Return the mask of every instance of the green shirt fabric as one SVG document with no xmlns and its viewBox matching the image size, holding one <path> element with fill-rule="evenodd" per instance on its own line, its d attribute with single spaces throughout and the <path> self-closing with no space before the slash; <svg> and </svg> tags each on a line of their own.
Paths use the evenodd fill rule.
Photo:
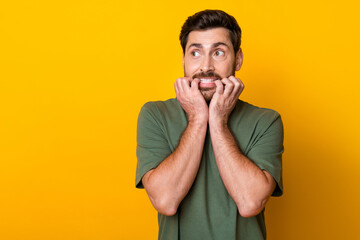
<svg viewBox="0 0 360 240">
<path fill-rule="evenodd" d="M 211 142 L 210 134 L 208 128 L 206 136 L 203 153 L 197 176 L 190 190 L 179 206 L 177 212 L 174 216 L 166 216 L 158 213 L 159 233 L 158 239 L 175 240 L 233 240 L 237 239 L 252 240 L 266 239 L 266 231 L 264 217 L 264 210 L 256 216 L 244 219 L 239 213 L 235 203 L 228 193 L 221 178 L 217 167 Z M 228 125 L 236 141 L 241 152 L 251 160 L 261 169 L 270 173 L 278 184 L 272 195 L 279 196 L 283 194 L 282 173 L 283 133 L 283 126 L 280 114 L 270 109 L 260 108 L 239 100 L 229 118 Z M 169 155 L 175 150 L 183 132 L 187 126 L 187 115 L 176 99 L 170 99 L 166 101 L 148 102 L 141 109 L 138 120 L 137 137 L 137 153 L 136 188 L 143 188 L 142 178 L 146 172 L 156 167 Z"/>
</svg>

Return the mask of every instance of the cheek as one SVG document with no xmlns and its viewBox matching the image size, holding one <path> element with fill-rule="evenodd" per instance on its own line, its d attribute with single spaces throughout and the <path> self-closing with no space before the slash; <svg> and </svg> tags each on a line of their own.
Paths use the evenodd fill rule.
<svg viewBox="0 0 360 240">
<path fill-rule="evenodd" d="M 199 67 L 199 63 L 198 63 L 195 61 L 185 61 L 185 66 L 183 67 L 187 70 L 185 71 L 190 74 L 196 72 Z"/>
<path fill-rule="evenodd" d="M 222 71 L 223 74 L 228 75 L 233 73 L 236 66 L 235 62 L 233 61 L 226 61 L 228 62 L 224 62 L 221 66 L 220 65 L 218 69 L 221 71 Z"/>
</svg>

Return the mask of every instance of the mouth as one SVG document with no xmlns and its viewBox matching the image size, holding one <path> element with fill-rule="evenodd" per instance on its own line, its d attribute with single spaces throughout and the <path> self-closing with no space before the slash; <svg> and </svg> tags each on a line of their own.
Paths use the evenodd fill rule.
<svg viewBox="0 0 360 240">
<path fill-rule="evenodd" d="M 200 88 L 207 89 L 216 87 L 216 83 L 215 85 L 214 81 L 219 80 L 217 78 L 213 77 L 209 78 L 198 78 L 200 79 L 200 83 L 199 84 Z"/>
<path fill-rule="evenodd" d="M 212 83 L 216 80 L 218 79 L 216 78 L 200 78 L 200 82 L 203 83 Z"/>
</svg>

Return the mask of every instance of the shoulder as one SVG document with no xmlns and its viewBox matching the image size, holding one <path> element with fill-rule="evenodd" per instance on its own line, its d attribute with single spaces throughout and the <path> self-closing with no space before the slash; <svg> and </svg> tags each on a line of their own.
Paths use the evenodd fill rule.
<svg viewBox="0 0 360 240">
<path fill-rule="evenodd" d="M 166 111 L 172 111 L 177 109 L 180 105 L 177 100 L 178 99 L 173 98 L 165 101 L 150 101 L 144 104 L 141 109 L 143 110 L 156 112 L 157 111 L 161 112 Z"/>
<path fill-rule="evenodd" d="M 140 111 L 139 118 L 142 117 L 150 117 L 158 120 L 166 118 L 173 116 L 179 115 L 180 114 L 178 113 L 183 111 L 177 99 L 173 98 L 165 101 L 150 101 L 144 104 L 142 107 Z"/>
<path fill-rule="evenodd" d="M 281 126 L 281 118 L 280 114 L 276 111 L 272 109 L 260 107 L 251 104 L 242 100 L 238 100 L 231 117 L 234 125 L 238 125 L 245 126 L 252 128 L 260 129 L 265 129 L 271 125 L 275 122 L 279 122 Z"/>
<path fill-rule="evenodd" d="M 255 119 L 259 119 L 268 120 L 275 119 L 280 117 L 280 114 L 276 111 L 272 109 L 260 107 L 250 104 L 250 103 L 239 100 L 237 104 L 238 105 L 239 105 L 241 109 L 247 117 Z"/>
</svg>

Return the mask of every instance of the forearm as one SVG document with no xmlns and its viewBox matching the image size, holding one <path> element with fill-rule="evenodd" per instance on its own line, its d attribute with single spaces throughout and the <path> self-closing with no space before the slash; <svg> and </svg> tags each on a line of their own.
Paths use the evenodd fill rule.
<svg viewBox="0 0 360 240">
<path fill-rule="evenodd" d="M 191 121 L 184 132 L 175 151 L 159 164 L 157 168 L 150 170 L 143 178 L 143 184 L 154 207 L 161 213 L 167 215 L 172 215 L 176 213 L 178 206 L 188 192 L 195 178 L 200 164 L 207 127 L 207 121 Z"/>
<path fill-rule="evenodd" d="M 210 132 L 216 161 L 221 177 L 228 192 L 237 205 L 240 214 L 245 217 L 248 217 L 256 215 L 264 208 L 265 204 L 275 187 L 275 183 L 270 174 L 257 167 L 254 163 L 241 153 L 239 148 L 227 125 L 227 124 L 214 123 L 210 122 Z"/>
</svg>

